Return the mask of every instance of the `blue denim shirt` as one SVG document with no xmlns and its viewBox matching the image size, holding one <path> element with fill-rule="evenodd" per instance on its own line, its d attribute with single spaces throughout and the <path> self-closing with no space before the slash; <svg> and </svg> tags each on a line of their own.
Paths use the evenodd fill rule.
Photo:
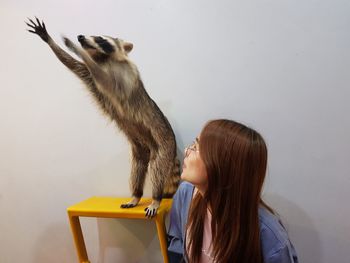
<svg viewBox="0 0 350 263">
<path fill-rule="evenodd" d="M 298 263 L 298 260 L 295 249 L 289 239 L 288 234 L 278 218 L 263 207 L 259 207 L 259 214 L 260 234 L 263 258 L 265 263 Z M 170 223 L 168 231 L 168 240 L 169 242 L 168 251 L 174 253 L 183 255 L 185 247 L 184 241 L 186 225 L 188 217 L 189 208 L 192 198 L 194 187 L 193 185 L 187 182 L 182 182 L 173 198 L 173 202 L 170 214 Z"/>
</svg>

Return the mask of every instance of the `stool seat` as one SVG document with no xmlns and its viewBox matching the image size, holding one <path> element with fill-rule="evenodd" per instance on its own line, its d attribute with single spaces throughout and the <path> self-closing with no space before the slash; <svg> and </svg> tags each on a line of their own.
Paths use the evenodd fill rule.
<svg viewBox="0 0 350 263">
<path fill-rule="evenodd" d="M 164 261 L 164 262 L 168 263 L 166 230 L 164 221 L 166 215 L 170 210 L 173 199 L 162 199 L 161 203 L 156 215 L 150 219 L 146 217 L 144 209 L 151 204 L 152 200 L 151 198 L 142 198 L 137 206 L 132 208 L 120 208 L 121 204 L 126 203 L 131 200 L 130 198 L 110 197 L 92 197 L 79 203 L 71 206 L 67 210 L 72 232 L 76 247 L 79 260 L 80 263 L 87 263 L 89 262 L 80 223 L 79 217 L 115 218 L 123 218 L 136 219 L 153 220 L 156 224 L 158 237 L 160 242 L 160 246 Z"/>
</svg>

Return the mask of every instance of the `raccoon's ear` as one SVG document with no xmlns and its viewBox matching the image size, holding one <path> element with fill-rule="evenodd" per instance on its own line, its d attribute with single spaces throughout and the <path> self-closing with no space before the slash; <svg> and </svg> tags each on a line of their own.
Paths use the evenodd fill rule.
<svg viewBox="0 0 350 263">
<path fill-rule="evenodd" d="M 123 49 L 124 47 L 125 52 L 129 53 L 133 48 L 133 44 L 128 42 L 124 42 L 123 45 Z"/>
</svg>

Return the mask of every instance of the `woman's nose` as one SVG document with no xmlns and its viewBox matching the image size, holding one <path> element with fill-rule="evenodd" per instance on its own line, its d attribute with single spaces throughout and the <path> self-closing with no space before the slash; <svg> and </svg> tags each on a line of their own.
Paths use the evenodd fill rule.
<svg viewBox="0 0 350 263">
<path fill-rule="evenodd" d="M 189 154 L 189 150 L 188 147 L 185 147 L 184 151 L 184 155 L 185 159 Z"/>
</svg>

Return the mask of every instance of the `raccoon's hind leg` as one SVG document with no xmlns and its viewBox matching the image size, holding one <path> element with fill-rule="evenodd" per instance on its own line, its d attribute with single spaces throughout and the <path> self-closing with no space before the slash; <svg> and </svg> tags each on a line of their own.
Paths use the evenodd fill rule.
<svg viewBox="0 0 350 263">
<path fill-rule="evenodd" d="M 132 161 L 131 176 L 130 180 L 132 191 L 132 199 L 130 202 L 121 205 L 121 208 L 128 208 L 135 207 L 139 202 L 143 194 L 144 183 L 147 171 L 148 164 L 150 159 L 150 151 L 148 147 L 140 144 L 139 142 L 132 142 Z"/>
<path fill-rule="evenodd" d="M 180 162 L 176 156 L 173 162 L 173 167 L 169 175 L 166 179 L 163 192 L 163 198 L 172 198 L 178 188 L 181 179 L 180 174 Z"/>
<path fill-rule="evenodd" d="M 150 171 L 149 172 L 151 177 L 152 187 L 152 198 L 153 200 L 151 204 L 145 209 L 146 213 L 146 217 L 151 217 L 155 216 L 160 205 L 162 199 L 164 188 L 165 182 L 165 178 L 171 173 L 173 164 L 172 159 L 174 158 L 167 157 L 169 154 L 169 150 L 162 147 L 160 147 L 157 152 L 151 152 L 151 159 L 149 167 Z"/>
</svg>

